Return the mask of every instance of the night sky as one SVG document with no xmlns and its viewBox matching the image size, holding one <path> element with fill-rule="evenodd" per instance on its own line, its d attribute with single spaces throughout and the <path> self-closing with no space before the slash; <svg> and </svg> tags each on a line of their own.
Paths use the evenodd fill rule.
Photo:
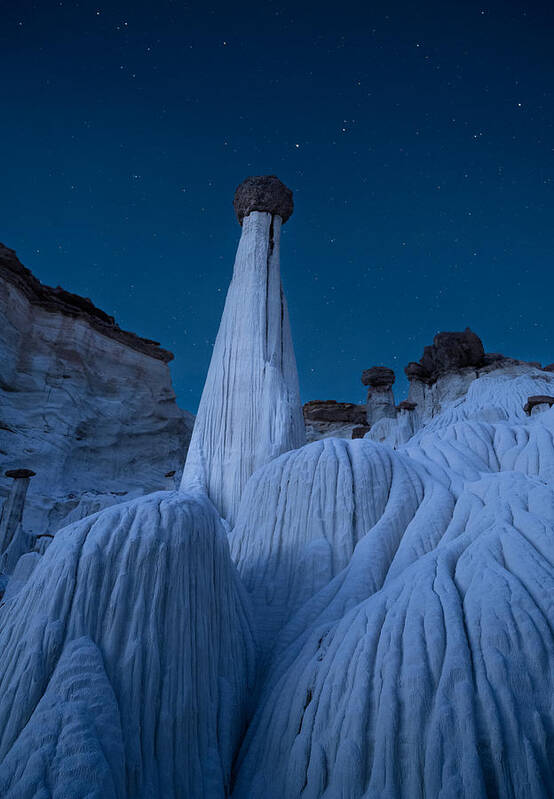
<svg viewBox="0 0 554 799">
<path fill-rule="evenodd" d="M 171 368 L 180 405 L 195 412 L 209 362 L 240 233 L 232 208 L 234 187 L 249 174 L 276 174 L 294 190 L 295 214 L 284 227 L 281 258 L 283 281 L 289 304 L 303 399 L 365 400 L 360 371 L 377 363 L 396 368 L 399 401 L 405 391 L 404 364 L 418 357 L 437 331 L 472 327 L 483 338 L 486 350 L 547 363 L 554 361 L 553 177 L 554 3 L 401 2 L 194 3 L 170 2 L 0 2 L 1 94 L 2 99 L 0 237 L 42 281 L 87 296 L 127 329 L 157 340 L 176 354 Z"/>
</svg>

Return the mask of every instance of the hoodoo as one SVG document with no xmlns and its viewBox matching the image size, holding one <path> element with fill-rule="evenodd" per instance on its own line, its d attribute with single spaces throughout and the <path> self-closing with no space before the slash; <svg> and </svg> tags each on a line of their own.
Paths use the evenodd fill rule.
<svg viewBox="0 0 554 799">
<path fill-rule="evenodd" d="M 25 500 L 30 480 L 36 473 L 29 469 L 22 468 L 5 471 L 5 476 L 13 480 L 10 492 L 0 514 L 0 572 L 5 571 L 8 564 L 12 566 L 16 564 L 10 561 L 16 560 L 24 551 L 24 544 L 22 540 L 14 544 L 14 539 L 24 537 L 23 532 L 20 527 L 23 514 Z M 15 550 L 10 553 L 10 549 Z"/>
<path fill-rule="evenodd" d="M 280 277 L 280 228 L 292 212 L 292 192 L 274 176 L 249 177 L 236 189 L 234 205 L 242 231 L 232 277 L 201 400 L 181 484 L 183 490 L 204 489 L 220 513 L 230 524 L 234 523 L 239 502 L 247 480 L 256 469 L 283 453 L 306 443 L 298 383 L 298 379 L 287 308 Z"/>
</svg>

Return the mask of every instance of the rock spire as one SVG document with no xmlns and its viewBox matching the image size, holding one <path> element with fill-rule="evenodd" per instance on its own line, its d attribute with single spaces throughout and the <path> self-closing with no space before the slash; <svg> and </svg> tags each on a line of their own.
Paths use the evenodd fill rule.
<svg viewBox="0 0 554 799">
<path fill-rule="evenodd" d="M 0 555 L 6 551 L 11 543 L 15 533 L 22 520 L 25 500 L 30 480 L 35 474 L 33 470 L 23 469 L 15 469 L 6 471 L 5 476 L 13 479 L 12 485 L 0 516 Z"/>
<path fill-rule="evenodd" d="M 250 475 L 258 468 L 279 455 L 306 443 L 298 383 L 298 379 L 287 308 L 280 277 L 280 233 L 282 222 L 292 214 L 292 193 L 275 176 L 247 178 L 236 190 L 234 205 L 242 230 L 232 277 L 195 424 L 181 484 L 183 490 L 204 489 L 222 516 L 232 525 L 243 489 Z"/>
<path fill-rule="evenodd" d="M 30 480 L 35 475 L 34 471 L 24 468 L 7 470 L 4 475 L 13 480 L 9 494 L 4 504 L 0 518 L 0 572 L 10 572 L 18 558 L 23 552 L 27 543 L 21 527 L 26 496 Z"/>
</svg>

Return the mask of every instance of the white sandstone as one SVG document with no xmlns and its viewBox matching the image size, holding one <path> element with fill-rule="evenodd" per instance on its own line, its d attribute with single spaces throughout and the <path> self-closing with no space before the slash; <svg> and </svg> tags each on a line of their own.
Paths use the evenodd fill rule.
<svg viewBox="0 0 554 799">
<path fill-rule="evenodd" d="M 253 211 L 244 218 L 233 274 L 198 411 L 182 478 L 182 489 L 204 489 L 222 516 L 233 525 L 244 486 L 254 471 L 282 453 L 305 444 L 305 434 L 288 312 L 280 277 L 280 244 L 281 218 L 268 212 Z"/>
</svg>

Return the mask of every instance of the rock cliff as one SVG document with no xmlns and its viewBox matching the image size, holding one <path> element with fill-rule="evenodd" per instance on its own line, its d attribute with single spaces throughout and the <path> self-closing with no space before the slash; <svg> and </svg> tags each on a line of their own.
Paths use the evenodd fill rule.
<svg viewBox="0 0 554 799">
<path fill-rule="evenodd" d="M 29 488 L 23 519 L 24 529 L 35 534 L 55 531 L 64 524 L 122 500 L 155 490 L 172 488 L 182 468 L 194 417 L 177 407 L 167 363 L 174 356 L 156 343 L 120 329 L 114 319 L 85 299 L 59 288 L 46 287 L 21 264 L 14 251 L 0 244 L 0 501 L 6 499 L 12 481 L 3 474 L 8 469 L 28 468 L 36 472 Z"/>
</svg>

